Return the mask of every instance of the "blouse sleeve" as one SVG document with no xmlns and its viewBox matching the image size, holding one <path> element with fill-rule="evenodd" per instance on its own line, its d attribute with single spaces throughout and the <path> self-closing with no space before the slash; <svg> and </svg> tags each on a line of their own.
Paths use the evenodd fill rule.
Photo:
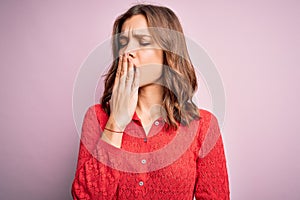
<svg viewBox="0 0 300 200">
<path fill-rule="evenodd" d="M 229 200 L 230 198 L 228 175 L 227 171 L 226 162 L 222 138 L 216 117 L 211 113 L 208 121 L 204 123 L 204 127 L 206 127 L 206 133 L 203 138 L 201 142 L 201 146 L 198 158 L 197 159 L 197 172 L 195 188 L 195 196 L 196 200 Z"/>
<path fill-rule="evenodd" d="M 87 111 L 84 118 L 82 127 L 81 138 L 79 148 L 77 167 L 74 180 L 73 181 L 71 192 L 74 199 L 78 200 L 103 199 L 117 199 L 116 195 L 117 191 L 118 181 L 119 183 L 120 172 L 99 161 L 97 155 L 102 149 L 97 146 L 101 134 L 99 122 L 94 107 L 90 107 Z M 109 155 L 102 152 L 101 156 L 107 156 Z M 113 147 L 111 144 L 111 148 L 117 148 Z M 108 156 L 106 159 L 109 160 Z"/>
</svg>

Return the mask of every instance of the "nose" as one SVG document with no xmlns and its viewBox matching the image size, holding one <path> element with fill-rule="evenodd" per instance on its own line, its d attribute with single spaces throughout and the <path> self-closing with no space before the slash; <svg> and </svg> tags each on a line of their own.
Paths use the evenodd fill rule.
<svg viewBox="0 0 300 200">
<path fill-rule="evenodd" d="M 124 50 L 124 53 L 128 53 L 130 57 L 135 58 L 136 56 L 136 52 L 138 49 L 137 50 L 138 46 L 137 43 L 136 45 L 134 41 L 131 41 L 129 42 L 128 43 Z"/>
<path fill-rule="evenodd" d="M 131 48 L 126 48 L 126 51 L 125 49 L 124 53 L 128 53 L 129 56 L 133 58 L 136 58 L 136 55 L 137 49 L 132 48 L 130 49 Z"/>
<path fill-rule="evenodd" d="M 129 52 L 128 51 L 129 56 L 133 58 L 137 57 L 136 56 L 135 52 L 133 51 Z"/>
</svg>

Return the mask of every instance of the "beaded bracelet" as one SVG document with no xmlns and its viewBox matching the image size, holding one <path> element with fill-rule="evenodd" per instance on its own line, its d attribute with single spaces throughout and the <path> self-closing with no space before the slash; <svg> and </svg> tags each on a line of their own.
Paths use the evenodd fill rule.
<svg viewBox="0 0 300 200">
<path fill-rule="evenodd" d="M 105 127 L 104 129 L 109 131 L 112 132 L 119 133 L 123 133 L 123 131 L 115 131 L 111 129 L 109 129 Z"/>
</svg>

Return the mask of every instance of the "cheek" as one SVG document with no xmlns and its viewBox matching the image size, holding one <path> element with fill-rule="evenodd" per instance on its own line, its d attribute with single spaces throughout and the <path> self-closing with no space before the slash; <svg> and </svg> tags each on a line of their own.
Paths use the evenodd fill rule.
<svg viewBox="0 0 300 200">
<path fill-rule="evenodd" d="M 156 49 L 146 49 L 140 52 L 140 64 L 143 65 L 152 63 L 153 65 L 153 63 L 158 64 L 162 64 L 163 62 L 163 55 L 162 50 Z"/>
</svg>

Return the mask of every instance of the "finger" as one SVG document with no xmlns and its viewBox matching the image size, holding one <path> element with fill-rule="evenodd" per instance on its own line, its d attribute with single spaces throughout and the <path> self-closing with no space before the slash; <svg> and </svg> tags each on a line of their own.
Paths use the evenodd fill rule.
<svg viewBox="0 0 300 200">
<path fill-rule="evenodd" d="M 126 53 L 124 56 L 123 54 L 123 57 L 121 67 L 121 76 L 119 77 L 123 77 L 125 74 L 125 78 L 127 74 L 128 62 L 128 57 Z"/>
<path fill-rule="evenodd" d="M 122 63 L 123 57 L 124 56 L 120 55 L 119 58 L 117 70 L 114 82 L 113 91 L 114 91 L 118 88 L 119 84 L 119 81 L 121 74 Z"/>
<path fill-rule="evenodd" d="M 127 52 L 123 57 L 122 62 L 120 81 L 119 85 L 119 89 L 123 90 L 125 87 L 125 81 L 127 74 L 128 63 L 128 59 Z"/>
<path fill-rule="evenodd" d="M 133 83 L 134 75 L 134 71 L 133 62 L 131 57 L 128 57 L 128 68 L 126 80 L 126 87 L 130 92 L 132 84 Z"/>
<path fill-rule="evenodd" d="M 119 78 L 121 74 L 121 70 L 122 66 L 123 55 L 119 55 L 119 59 L 118 64 L 116 76 Z"/>
</svg>

